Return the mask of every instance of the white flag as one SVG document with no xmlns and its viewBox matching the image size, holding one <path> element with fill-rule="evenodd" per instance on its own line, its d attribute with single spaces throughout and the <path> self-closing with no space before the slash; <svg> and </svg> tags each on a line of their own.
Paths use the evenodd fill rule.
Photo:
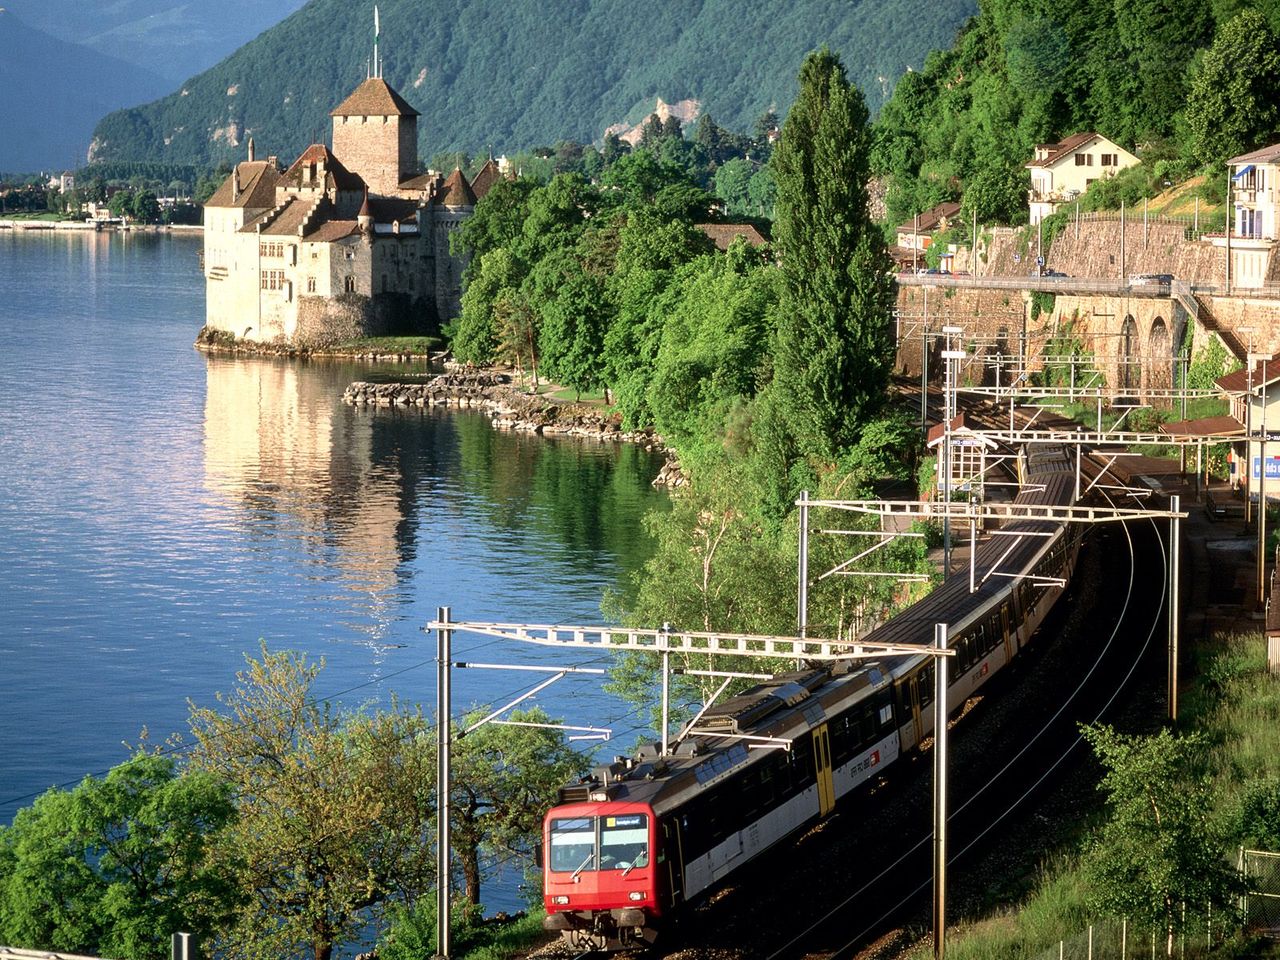
<svg viewBox="0 0 1280 960">
<path fill-rule="evenodd" d="M 378 8 L 375 4 L 375 39 L 380 35 L 379 16 Z"/>
</svg>

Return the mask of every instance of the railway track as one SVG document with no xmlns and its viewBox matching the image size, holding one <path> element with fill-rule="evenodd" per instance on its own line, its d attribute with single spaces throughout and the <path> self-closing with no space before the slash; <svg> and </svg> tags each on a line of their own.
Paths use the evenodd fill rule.
<svg viewBox="0 0 1280 960">
<path fill-rule="evenodd" d="M 1054 823 L 1065 829 L 1093 799 L 1092 780 L 1076 775 L 1090 763 L 1078 735 L 1078 724 L 1111 718 L 1130 701 L 1135 684 L 1150 684 L 1153 699 L 1160 699 L 1162 660 L 1157 634 L 1165 589 L 1162 532 L 1149 520 L 1142 528 L 1104 527 L 1070 593 L 1041 632 L 1053 631 L 1054 640 L 1018 664 L 960 726 L 953 751 L 951 838 L 952 900 L 960 911 L 983 902 L 985 889 L 1035 867 L 1045 848 L 1045 824 Z M 927 925 L 931 884 L 930 834 L 931 787 L 927 757 L 892 773 L 870 795 L 858 797 L 788 851 L 751 870 L 685 925 L 716 930 L 715 936 L 685 935 L 679 956 L 724 955 L 725 945 L 735 955 L 772 960 L 817 956 L 853 960 L 903 927 Z M 1085 475 L 1091 481 L 1103 470 L 1101 460 L 1087 457 Z M 969 422 L 981 422 L 991 412 L 972 408 Z M 777 860 L 794 858 L 796 866 L 781 874 Z M 1033 852 L 1019 856 L 1010 851 L 1031 846 Z M 1096 629 L 1099 621 L 1111 624 L 1109 632 Z M 1008 427 L 1007 407 L 998 426 Z M 1080 677 L 1071 687 L 1062 677 Z M 777 920 L 760 928 L 764 916 Z"/>
</svg>

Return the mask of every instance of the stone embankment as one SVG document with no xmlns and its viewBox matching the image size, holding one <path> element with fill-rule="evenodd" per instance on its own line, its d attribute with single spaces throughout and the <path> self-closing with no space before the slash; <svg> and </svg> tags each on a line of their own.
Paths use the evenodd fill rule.
<svg viewBox="0 0 1280 960">
<path fill-rule="evenodd" d="M 604 413 L 588 405 L 554 401 L 542 396 L 530 394 L 514 384 L 508 375 L 489 371 L 445 373 L 426 381 L 377 383 L 358 381 L 348 385 L 342 400 L 351 405 L 442 407 L 479 410 L 488 413 L 495 428 L 553 436 L 567 436 L 603 441 L 638 443 L 648 450 L 667 452 L 660 438 L 650 429 L 630 431 L 622 429 L 620 414 Z M 654 481 L 654 486 L 679 487 L 685 483 L 685 477 L 668 451 L 668 459 Z"/>
</svg>

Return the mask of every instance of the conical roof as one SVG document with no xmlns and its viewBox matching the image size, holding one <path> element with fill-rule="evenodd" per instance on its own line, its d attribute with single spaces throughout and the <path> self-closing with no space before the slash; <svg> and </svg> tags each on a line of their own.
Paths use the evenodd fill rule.
<svg viewBox="0 0 1280 960">
<path fill-rule="evenodd" d="M 420 116 L 419 112 L 411 106 L 381 77 L 367 79 L 341 104 L 331 112 L 331 116 Z"/>
<path fill-rule="evenodd" d="M 446 206 L 475 206 L 476 198 L 460 168 L 455 168 L 455 170 L 445 181 L 441 193 L 437 198 L 438 202 Z"/>
<path fill-rule="evenodd" d="M 502 179 L 502 174 L 495 160 L 489 158 L 471 182 L 472 191 L 477 200 L 483 198 L 489 191 L 495 183 Z"/>
</svg>

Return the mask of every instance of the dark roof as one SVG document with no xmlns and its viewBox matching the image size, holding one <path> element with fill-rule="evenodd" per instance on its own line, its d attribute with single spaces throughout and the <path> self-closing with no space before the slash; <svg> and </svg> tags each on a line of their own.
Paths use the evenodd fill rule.
<svg viewBox="0 0 1280 960">
<path fill-rule="evenodd" d="M 381 78 L 369 78 L 358 86 L 354 92 L 335 109 L 331 112 L 330 116 L 420 116 L 418 112 Z"/>
<path fill-rule="evenodd" d="M 1216 379 L 1215 383 L 1224 392 L 1230 394 L 1244 394 L 1248 392 L 1250 383 L 1250 373 L 1247 367 L 1241 368 Z M 1266 383 L 1270 385 L 1280 379 L 1280 365 L 1273 356 L 1266 361 L 1257 363 L 1253 370 L 1252 385 L 1255 392 L 1263 386 L 1263 368 L 1266 367 Z"/>
<path fill-rule="evenodd" d="M 471 181 L 471 188 L 477 200 L 482 199 L 489 191 L 495 183 L 502 179 L 502 174 L 496 162 L 490 157 Z"/>
<path fill-rule="evenodd" d="M 1231 158 L 1228 162 L 1232 164 L 1251 163 L 1274 163 L 1280 161 L 1280 142 Z"/>
<path fill-rule="evenodd" d="M 275 165 L 267 161 L 246 161 L 237 164 L 235 169 L 206 202 L 205 206 L 235 208 L 272 208 L 275 204 L 275 190 L 281 176 Z M 235 193 L 234 184 L 238 172 L 240 187 L 239 194 Z"/>
<path fill-rule="evenodd" d="M 417 200 L 405 199 L 367 198 L 367 202 L 376 223 L 409 222 L 416 222 L 417 216 L 418 204 Z M 365 213 L 362 207 L 361 214 Z"/>
<path fill-rule="evenodd" d="M 304 171 L 312 164 L 322 165 L 325 177 L 324 187 L 348 191 L 365 190 L 364 180 L 359 176 L 347 170 L 331 151 L 324 144 L 312 144 L 294 162 L 282 177 L 282 184 L 288 188 L 300 189 L 308 185 L 304 181 Z"/>
<path fill-rule="evenodd" d="M 1173 422 L 1161 424 L 1161 431 L 1172 436 L 1202 437 L 1209 438 L 1243 436 L 1245 427 L 1236 418 L 1229 416 L 1216 416 L 1202 419 Z"/>
<path fill-rule="evenodd" d="M 752 247 L 758 247 L 768 242 L 766 238 L 754 224 L 717 223 L 701 223 L 693 225 L 713 241 L 718 250 L 727 251 L 734 240 L 739 237 L 743 237 Z"/>
<path fill-rule="evenodd" d="M 961 206 L 960 202 L 946 201 L 939 204 L 929 210 L 920 214 L 918 227 L 915 218 L 896 228 L 899 233 L 923 232 L 931 232 L 939 227 L 943 219 L 949 219 L 954 217 L 959 213 Z"/>
<path fill-rule="evenodd" d="M 1049 153 L 1046 158 L 1039 160 L 1034 159 L 1027 163 L 1025 167 L 1042 167 L 1052 165 L 1062 158 L 1101 135 L 1092 131 L 1074 134 L 1055 144 L 1038 144 L 1036 150 L 1048 148 Z"/>
<path fill-rule="evenodd" d="M 400 182 L 399 187 L 402 190 L 429 191 L 439 184 L 440 180 L 439 174 L 432 172 L 420 174 Z"/>
<path fill-rule="evenodd" d="M 476 197 L 461 170 L 455 167 L 455 171 L 445 180 L 441 193 L 435 199 L 444 206 L 474 206 L 476 202 Z"/>
<path fill-rule="evenodd" d="M 316 198 L 288 197 L 284 202 L 249 221 L 241 228 L 240 233 L 259 233 L 270 236 L 299 236 L 301 228 L 316 206 Z"/>
<path fill-rule="evenodd" d="M 312 242 L 334 242 L 360 232 L 358 222 L 354 220 L 333 220 L 319 224 L 316 229 L 305 236 L 306 240 Z"/>
</svg>

